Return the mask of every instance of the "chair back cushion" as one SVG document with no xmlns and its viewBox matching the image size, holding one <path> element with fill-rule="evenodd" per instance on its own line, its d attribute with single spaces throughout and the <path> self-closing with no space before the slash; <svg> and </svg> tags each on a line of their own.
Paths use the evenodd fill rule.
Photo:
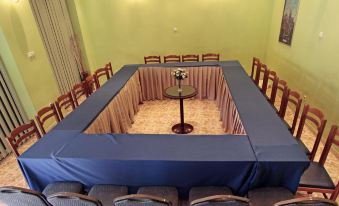
<svg viewBox="0 0 339 206">
<path fill-rule="evenodd" d="M 60 192 L 48 197 L 47 199 L 49 203 L 50 203 L 54 206 L 102 206 L 101 202 L 98 200 L 92 197 L 75 193 L 65 192 Z"/>
<path fill-rule="evenodd" d="M 43 195 L 37 192 L 22 188 L 10 187 L 3 187 L 1 188 L 0 189 L 0 205 L 13 206 L 49 206 L 48 202 L 46 200 Z"/>
</svg>

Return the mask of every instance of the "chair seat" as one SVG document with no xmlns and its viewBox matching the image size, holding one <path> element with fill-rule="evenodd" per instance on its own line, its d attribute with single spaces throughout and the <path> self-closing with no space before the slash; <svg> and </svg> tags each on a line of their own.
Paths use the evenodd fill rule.
<svg viewBox="0 0 339 206">
<path fill-rule="evenodd" d="M 306 155 L 308 156 L 312 154 L 311 153 L 309 149 L 307 147 L 300 139 L 296 139 L 299 145 L 302 149 L 303 150 L 304 150 Z"/>
<path fill-rule="evenodd" d="M 290 191 L 284 188 L 280 187 L 268 187 L 266 188 L 260 188 L 252 190 L 248 192 L 248 197 L 250 200 L 252 206 L 271 206 L 275 203 L 285 200 L 292 199 L 294 196 Z"/>
<path fill-rule="evenodd" d="M 284 120 L 282 121 L 283 123 L 290 132 L 291 132 L 291 128 L 292 129 L 288 122 Z"/>
<path fill-rule="evenodd" d="M 143 187 L 139 188 L 138 192 L 136 193 L 141 194 L 153 195 L 156 196 L 161 197 L 168 200 L 172 203 L 172 206 L 177 206 L 178 204 L 178 192 L 176 188 L 172 187 L 162 187 L 158 186 L 160 187 Z"/>
<path fill-rule="evenodd" d="M 88 194 L 88 196 L 91 196 L 97 199 L 101 202 L 103 206 L 110 206 L 114 205 L 114 199 L 118 197 L 123 196 L 128 194 L 128 188 L 123 186 L 105 185 L 94 185 L 91 189 Z"/>
<path fill-rule="evenodd" d="M 79 182 L 73 182 L 69 181 L 71 182 L 56 182 L 48 184 L 42 193 L 47 197 L 56 193 L 63 192 L 67 192 L 83 194 L 83 185 Z"/>
<path fill-rule="evenodd" d="M 335 189 L 335 185 L 326 170 L 323 166 L 316 162 L 311 162 L 310 165 L 303 174 L 300 181 L 299 186 L 302 187 L 308 187 L 312 188 L 313 187 L 317 188 L 330 189 Z"/>
<path fill-rule="evenodd" d="M 189 202 L 191 202 L 198 199 L 216 195 L 231 195 L 233 194 L 230 188 L 226 187 L 219 187 L 213 186 L 210 186 L 206 187 L 194 187 L 190 189 L 189 196 Z"/>
</svg>

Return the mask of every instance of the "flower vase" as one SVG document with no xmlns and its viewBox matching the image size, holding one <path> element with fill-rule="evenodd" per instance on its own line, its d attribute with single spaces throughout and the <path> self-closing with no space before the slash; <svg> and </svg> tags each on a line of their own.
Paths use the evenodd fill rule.
<svg viewBox="0 0 339 206">
<path fill-rule="evenodd" d="M 179 78 L 178 83 L 178 92 L 182 92 L 183 91 L 181 87 L 181 80 Z"/>
</svg>

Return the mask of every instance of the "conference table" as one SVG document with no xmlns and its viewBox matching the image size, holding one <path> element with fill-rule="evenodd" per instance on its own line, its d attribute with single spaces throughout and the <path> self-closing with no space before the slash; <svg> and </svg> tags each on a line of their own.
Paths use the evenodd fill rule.
<svg viewBox="0 0 339 206">
<path fill-rule="evenodd" d="M 123 66 L 119 71 L 100 88 L 42 138 L 18 158 L 19 165 L 30 188 L 40 191 L 49 183 L 56 181 L 78 181 L 84 184 L 87 189 L 96 184 L 104 184 L 125 185 L 129 187 L 130 192 L 135 192 L 139 186 L 173 186 L 177 188 L 182 199 L 187 197 L 189 189 L 194 186 L 229 186 L 236 195 L 245 195 L 250 189 L 262 187 L 284 187 L 295 193 L 302 174 L 310 162 L 275 111 L 249 77 L 238 61 L 216 62 L 174 63 L 145 65 L 137 64 Z M 228 87 L 242 123 L 245 133 L 218 135 L 137 134 L 122 134 L 114 133 L 90 134 L 84 132 L 120 92 L 135 73 L 143 67 L 153 67 L 157 69 L 169 67 L 212 67 L 219 68 Z"/>
</svg>

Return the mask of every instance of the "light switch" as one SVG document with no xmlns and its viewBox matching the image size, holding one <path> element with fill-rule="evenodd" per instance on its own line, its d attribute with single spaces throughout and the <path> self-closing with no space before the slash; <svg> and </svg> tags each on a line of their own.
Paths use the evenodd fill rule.
<svg viewBox="0 0 339 206">
<path fill-rule="evenodd" d="M 320 32 L 319 35 L 319 39 L 323 39 L 324 37 L 324 32 Z"/>
<path fill-rule="evenodd" d="M 29 59 L 33 59 L 35 56 L 35 52 L 33 51 L 29 51 L 28 53 L 27 51 L 27 56 Z"/>
</svg>

